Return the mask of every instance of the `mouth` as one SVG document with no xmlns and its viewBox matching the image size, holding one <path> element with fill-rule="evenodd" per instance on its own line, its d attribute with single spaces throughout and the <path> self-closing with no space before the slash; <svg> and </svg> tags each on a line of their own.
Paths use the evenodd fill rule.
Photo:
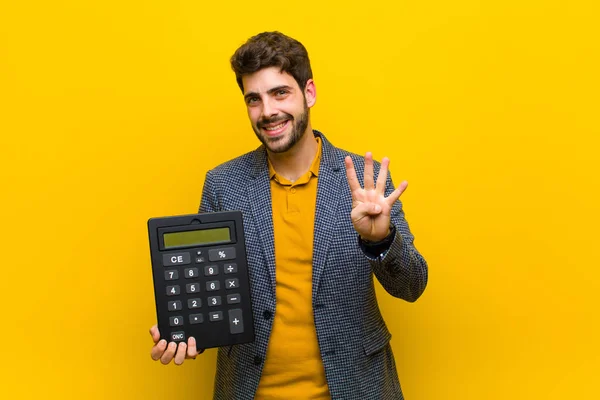
<svg viewBox="0 0 600 400">
<path fill-rule="evenodd" d="M 278 123 L 275 125 L 271 124 L 267 125 L 264 125 L 260 128 L 269 136 L 276 136 L 280 134 L 286 129 L 290 122 L 290 120 L 285 120 L 285 121 Z"/>
</svg>

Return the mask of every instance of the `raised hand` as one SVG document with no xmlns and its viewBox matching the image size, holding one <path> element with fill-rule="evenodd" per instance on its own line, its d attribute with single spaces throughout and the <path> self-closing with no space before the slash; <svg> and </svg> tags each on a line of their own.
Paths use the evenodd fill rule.
<svg viewBox="0 0 600 400">
<path fill-rule="evenodd" d="M 404 181 L 387 197 L 385 197 L 386 178 L 388 174 L 389 158 L 383 158 L 376 184 L 374 180 L 373 160 L 371 152 L 367 152 L 365 158 L 364 181 L 364 189 L 360 186 L 352 160 L 350 156 L 345 157 L 345 162 L 346 174 L 350 188 L 352 197 L 352 204 L 351 219 L 355 229 L 362 239 L 369 241 L 379 241 L 384 239 L 389 233 L 391 209 L 393 204 L 400 196 L 408 186 L 408 182 Z"/>
</svg>

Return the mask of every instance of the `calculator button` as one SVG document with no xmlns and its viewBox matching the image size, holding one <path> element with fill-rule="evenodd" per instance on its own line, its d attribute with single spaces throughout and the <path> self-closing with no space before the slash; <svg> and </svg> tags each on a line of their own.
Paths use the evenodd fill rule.
<svg viewBox="0 0 600 400">
<path fill-rule="evenodd" d="M 192 299 L 188 299 L 187 301 L 188 309 L 191 309 L 200 308 L 202 304 L 202 300 L 199 298 L 194 298 Z"/>
<path fill-rule="evenodd" d="M 178 278 L 178 271 L 176 270 L 168 270 L 166 271 L 165 272 L 165 280 L 177 280 Z"/>
<path fill-rule="evenodd" d="M 189 320 L 190 324 L 196 324 L 203 323 L 203 315 L 201 314 L 190 314 L 189 316 Z"/>
<path fill-rule="evenodd" d="M 204 251 L 202 250 L 196 250 L 196 256 L 202 256 L 204 255 Z"/>
<path fill-rule="evenodd" d="M 182 265 L 190 264 L 191 260 L 189 252 L 184 252 L 182 253 L 175 253 L 163 254 L 163 266 L 167 266 Z"/>
<path fill-rule="evenodd" d="M 172 301 L 168 302 L 168 311 L 177 311 L 182 309 L 182 306 L 181 301 L 177 300 L 178 301 Z"/>
<path fill-rule="evenodd" d="M 204 263 L 206 261 L 205 258 L 206 257 L 196 257 L 196 262 L 197 264 Z"/>
<path fill-rule="evenodd" d="M 221 305 L 221 296 L 215 296 L 213 297 L 208 297 L 208 304 L 210 307 L 217 306 Z"/>
<path fill-rule="evenodd" d="M 220 289 L 220 282 L 218 281 L 209 281 L 207 282 L 206 283 L 206 291 L 215 291 Z"/>
<path fill-rule="evenodd" d="M 169 322 L 170 326 L 182 326 L 183 324 L 183 317 L 181 316 L 174 316 L 169 318 Z"/>
<path fill-rule="evenodd" d="M 224 320 L 223 319 L 223 315 L 221 311 L 217 311 L 215 312 L 211 312 L 209 313 L 209 317 L 211 322 Z"/>
<path fill-rule="evenodd" d="M 226 274 L 235 274 L 237 271 L 237 264 L 233 263 L 234 264 L 227 264 L 223 265 L 223 272 L 224 270 Z"/>
<path fill-rule="evenodd" d="M 240 303 L 240 295 L 238 294 L 231 294 L 227 295 L 227 303 L 230 304 L 235 304 Z"/>
<path fill-rule="evenodd" d="M 192 283 L 190 284 L 186 284 L 186 293 L 197 293 L 201 290 L 200 289 L 199 283 Z"/>
<path fill-rule="evenodd" d="M 219 269 L 217 265 L 210 265 L 204 267 L 204 275 L 207 276 L 213 276 L 218 275 L 219 271 Z"/>
<path fill-rule="evenodd" d="M 199 276 L 199 273 L 198 268 L 186 268 L 184 271 L 185 278 L 194 278 Z"/>
<path fill-rule="evenodd" d="M 235 247 L 226 247 L 228 248 L 211 249 L 209 250 L 209 254 L 208 254 L 210 262 L 211 261 L 219 261 L 233 259 L 236 257 Z"/>
<path fill-rule="evenodd" d="M 233 263 L 229 263 L 231 264 L 224 264 L 224 273 L 227 274 L 237 273 L 238 269 L 237 268 L 237 264 Z"/>
<path fill-rule="evenodd" d="M 170 335 L 171 342 L 172 341 L 177 342 L 181 341 L 185 341 L 185 334 L 183 331 L 180 331 L 176 332 L 172 332 Z"/>
<path fill-rule="evenodd" d="M 239 280 L 236 278 L 232 278 L 234 279 L 226 279 L 225 286 L 226 284 L 226 289 L 235 289 L 239 288 Z"/>
<path fill-rule="evenodd" d="M 244 332 L 243 320 L 242 315 L 242 309 L 232 309 L 228 311 L 230 331 L 231 334 L 238 334 Z"/>
<path fill-rule="evenodd" d="M 167 296 L 172 296 L 181 294 L 180 293 L 180 286 L 178 285 L 175 285 L 171 286 L 167 286 L 166 288 L 166 292 Z"/>
</svg>

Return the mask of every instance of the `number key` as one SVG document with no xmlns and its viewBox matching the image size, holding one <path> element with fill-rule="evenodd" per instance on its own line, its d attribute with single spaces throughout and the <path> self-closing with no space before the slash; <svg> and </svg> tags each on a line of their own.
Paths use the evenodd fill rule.
<svg viewBox="0 0 600 400">
<path fill-rule="evenodd" d="M 217 265 L 209 265 L 204 267 L 204 275 L 207 276 L 213 276 L 218 275 L 219 271 L 219 269 Z"/>
<path fill-rule="evenodd" d="M 172 301 L 168 302 L 168 311 L 177 311 L 182 309 L 182 306 L 181 301 L 177 300 L 178 301 Z"/>
<path fill-rule="evenodd" d="M 200 289 L 199 283 L 192 283 L 186 285 L 186 293 L 197 293 L 201 290 Z"/>
<path fill-rule="evenodd" d="M 165 272 L 165 280 L 177 280 L 178 278 L 178 271 L 176 270 L 168 270 L 166 271 Z"/>
<path fill-rule="evenodd" d="M 202 304 L 202 302 L 200 298 L 191 298 L 193 299 L 188 299 L 187 303 L 188 305 L 188 309 L 191 309 L 200 308 Z"/>
<path fill-rule="evenodd" d="M 209 291 L 215 291 L 220 289 L 220 282 L 218 281 L 210 281 L 206 282 L 206 290 Z"/>
<path fill-rule="evenodd" d="M 172 316 L 174 317 L 170 317 L 169 320 L 170 326 L 179 326 L 183 325 L 183 317 L 179 316 Z"/>
<path fill-rule="evenodd" d="M 221 305 L 221 296 L 216 296 L 212 297 L 208 297 L 208 305 L 212 307 Z"/>
<path fill-rule="evenodd" d="M 178 285 L 175 285 L 171 286 L 167 286 L 166 288 L 166 292 L 167 296 L 172 296 L 181 294 L 180 293 L 180 286 Z"/>
<path fill-rule="evenodd" d="M 184 274 L 186 278 L 194 278 L 199 276 L 199 273 L 198 268 L 187 268 L 184 270 Z"/>
</svg>

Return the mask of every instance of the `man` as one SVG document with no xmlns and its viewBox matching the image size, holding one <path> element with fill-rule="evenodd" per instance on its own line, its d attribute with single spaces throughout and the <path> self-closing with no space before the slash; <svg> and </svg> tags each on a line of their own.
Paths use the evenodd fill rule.
<svg viewBox="0 0 600 400">
<path fill-rule="evenodd" d="M 221 165 L 207 173 L 199 212 L 241 210 L 243 214 L 255 325 L 255 342 L 219 349 L 214 399 L 403 399 L 389 340 L 391 336 L 382 318 L 376 301 L 373 274 L 391 295 L 413 302 L 422 294 L 427 283 L 427 264 L 413 245 L 413 237 L 405 220 L 399 197 L 408 185 L 404 181 L 395 191 L 388 173 L 389 160 L 385 157 L 380 165 L 374 162 L 370 153 L 363 158 L 334 147 L 321 132 L 311 129 L 310 109 L 316 102 L 316 92 L 307 51 L 301 43 L 278 32 L 266 32 L 253 37 L 237 50 L 230 61 L 243 94 L 252 127 L 262 144 L 258 149 Z M 150 331 L 155 343 L 151 357 L 167 365 L 172 359 L 178 365 L 198 354 L 194 338 L 178 344 L 162 341 L 155 325 Z"/>
</svg>

